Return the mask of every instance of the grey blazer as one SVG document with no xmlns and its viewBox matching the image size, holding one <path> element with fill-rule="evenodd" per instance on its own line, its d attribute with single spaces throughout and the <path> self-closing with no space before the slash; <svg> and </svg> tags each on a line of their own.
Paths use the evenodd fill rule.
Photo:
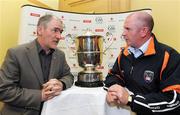
<svg viewBox="0 0 180 115">
<path fill-rule="evenodd" d="M 18 46 L 19 47 L 9 49 L 7 52 L 5 59 L 0 70 L 0 101 L 4 101 L 4 105 L 1 111 L 1 115 L 39 115 L 41 111 L 40 107 L 41 103 L 41 92 L 42 84 L 44 83 L 43 79 L 43 75 L 40 62 L 36 44 L 35 40 L 30 43 Z M 67 88 L 71 87 L 73 83 L 74 79 L 73 75 L 71 74 L 70 69 L 67 63 L 65 58 L 65 54 L 61 51 L 57 49 L 53 52 L 51 64 L 50 68 L 49 79 L 54 78 L 56 78 L 64 82 Z"/>
</svg>

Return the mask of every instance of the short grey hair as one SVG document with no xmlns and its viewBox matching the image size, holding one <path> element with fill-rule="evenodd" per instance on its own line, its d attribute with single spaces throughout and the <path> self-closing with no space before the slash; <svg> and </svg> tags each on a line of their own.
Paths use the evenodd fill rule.
<svg viewBox="0 0 180 115">
<path fill-rule="evenodd" d="M 135 16 L 137 20 L 144 24 L 148 27 L 150 31 L 152 31 L 154 26 L 154 21 L 152 16 L 146 12 L 142 11 L 138 11 L 140 12 L 136 12 L 129 15 L 128 17 Z"/>
<path fill-rule="evenodd" d="M 57 17 L 50 14 L 45 14 L 47 15 L 43 15 L 43 16 L 39 18 L 37 25 L 38 26 L 42 26 L 46 27 L 49 22 L 54 18 L 57 18 L 55 19 L 60 20 L 58 21 L 62 23 L 62 21 Z"/>
</svg>

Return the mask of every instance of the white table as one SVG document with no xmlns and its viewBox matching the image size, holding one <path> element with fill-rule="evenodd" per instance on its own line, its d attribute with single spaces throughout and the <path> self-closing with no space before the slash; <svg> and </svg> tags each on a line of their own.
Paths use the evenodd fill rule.
<svg viewBox="0 0 180 115">
<path fill-rule="evenodd" d="M 108 105 L 107 104 L 105 99 L 106 97 L 106 91 L 104 91 L 102 87 L 94 88 L 85 88 L 74 86 L 73 86 L 69 89 L 64 91 L 58 96 L 44 103 L 43 109 L 41 115 L 134 115 L 134 113 L 127 107 L 123 108 L 111 107 Z"/>
</svg>

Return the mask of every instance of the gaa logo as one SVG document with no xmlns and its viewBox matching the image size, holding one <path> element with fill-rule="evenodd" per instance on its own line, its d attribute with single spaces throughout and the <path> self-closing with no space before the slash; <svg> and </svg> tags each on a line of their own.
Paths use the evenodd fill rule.
<svg viewBox="0 0 180 115">
<path fill-rule="evenodd" d="M 114 63 L 109 62 L 111 63 L 108 64 L 108 68 L 111 69 L 113 68 Z"/>
<path fill-rule="evenodd" d="M 103 20 L 102 17 L 96 17 L 95 20 L 97 24 L 102 24 Z"/>
<path fill-rule="evenodd" d="M 110 32 L 114 32 L 115 30 L 115 25 L 110 25 L 109 24 L 108 29 Z"/>
</svg>

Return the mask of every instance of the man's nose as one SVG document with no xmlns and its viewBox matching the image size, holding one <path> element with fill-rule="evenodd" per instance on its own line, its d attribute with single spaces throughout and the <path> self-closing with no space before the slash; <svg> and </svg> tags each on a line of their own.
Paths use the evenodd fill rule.
<svg viewBox="0 0 180 115">
<path fill-rule="evenodd" d="M 123 36 L 127 35 L 126 34 L 125 30 L 123 30 L 122 35 Z"/>
<path fill-rule="evenodd" d="M 61 33 L 56 33 L 56 38 L 61 39 L 62 37 Z"/>
<path fill-rule="evenodd" d="M 124 31 L 123 32 L 121 36 L 122 39 L 124 39 L 125 35 L 126 35 Z"/>
</svg>

